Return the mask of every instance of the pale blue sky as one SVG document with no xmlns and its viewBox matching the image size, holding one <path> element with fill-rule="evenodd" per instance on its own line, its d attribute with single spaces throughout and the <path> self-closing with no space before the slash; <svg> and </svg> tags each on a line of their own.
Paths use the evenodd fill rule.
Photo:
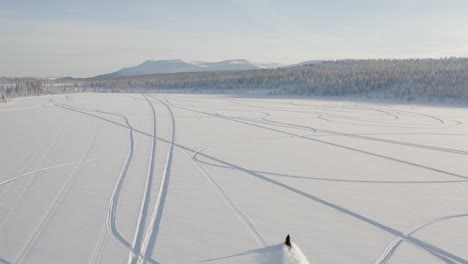
<svg viewBox="0 0 468 264">
<path fill-rule="evenodd" d="M 176 59 L 213 61 L 226 59 L 243 58 L 258 62 L 274 62 L 288 64 L 317 59 L 360 58 L 392 58 L 461 56 L 468 57 L 468 0 L 395 0 L 391 1 L 363 0 L 342 1 L 334 0 L 197 0 L 190 1 L 174 0 L 125 0 L 0 0 L 0 76 L 68 76 L 85 77 L 110 72 L 124 67 L 138 64 L 149 59 Z"/>
</svg>

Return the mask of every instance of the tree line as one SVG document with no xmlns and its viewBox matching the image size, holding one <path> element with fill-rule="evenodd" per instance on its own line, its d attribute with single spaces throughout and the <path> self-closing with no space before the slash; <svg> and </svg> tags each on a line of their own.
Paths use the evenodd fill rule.
<svg viewBox="0 0 468 264">
<path fill-rule="evenodd" d="M 0 77 L 0 102 L 5 102 L 8 100 L 13 98 L 54 94 L 62 94 L 83 92 L 90 91 L 99 91 L 99 89 L 88 89 L 84 87 L 80 86 L 74 86 L 62 81 L 57 80 L 43 79 L 34 78 L 26 77 Z"/>
<path fill-rule="evenodd" d="M 164 91 L 171 90 L 190 92 L 243 93 L 261 90 L 268 94 L 334 96 L 357 96 L 386 98 L 410 100 L 423 99 L 437 100 L 448 99 L 468 100 L 468 58 L 443 58 L 441 59 L 385 59 L 363 60 L 336 60 L 283 68 L 240 71 L 157 74 L 115 78 L 60 79 L 56 80 L 43 80 L 16 78 L 10 79 L 10 86 L 0 85 L 3 95 L 9 96 L 8 92 L 17 94 L 21 96 L 38 94 L 77 91 L 83 91 L 130 92 L 138 90 Z M 7 87 L 7 94 L 3 93 L 5 87 Z M 20 83 L 19 87 L 15 86 Z"/>
</svg>

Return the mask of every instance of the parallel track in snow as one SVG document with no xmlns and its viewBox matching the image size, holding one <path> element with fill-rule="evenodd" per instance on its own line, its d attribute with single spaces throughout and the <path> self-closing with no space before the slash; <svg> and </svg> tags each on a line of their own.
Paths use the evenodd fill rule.
<svg viewBox="0 0 468 264">
<path fill-rule="evenodd" d="M 88 264 L 97 264 L 101 262 L 104 250 L 109 236 L 107 234 L 106 224 L 104 224 L 101 230 L 95 247 L 88 261 Z"/>
<path fill-rule="evenodd" d="M 121 171 L 119 177 L 115 186 L 109 203 L 107 215 L 106 225 L 105 225 L 107 232 L 111 237 L 115 241 L 121 246 L 127 250 L 132 254 L 138 255 L 139 253 L 134 251 L 132 246 L 123 236 L 117 229 L 116 220 L 118 205 L 121 198 L 121 192 L 127 178 L 128 171 L 134 155 L 135 149 L 133 128 L 126 116 L 109 112 L 101 111 L 96 111 L 102 113 L 117 116 L 124 120 L 128 128 L 129 133 L 128 138 L 128 149 L 127 156 L 122 166 Z M 97 262 L 101 258 L 104 248 L 107 239 L 104 238 L 101 245 L 96 257 Z"/>
<path fill-rule="evenodd" d="M 97 135 L 96 130 L 93 136 L 87 149 L 81 161 L 75 169 L 62 188 L 47 211 L 47 213 L 33 232 L 28 241 L 16 258 L 15 263 L 22 263 L 25 261 L 40 235 L 46 227 L 50 219 L 52 218 L 60 204 L 82 168 L 93 146 Z"/>
<path fill-rule="evenodd" d="M 128 259 L 128 264 L 134 264 L 138 262 L 140 258 L 143 241 L 144 230 L 146 226 L 146 220 L 148 213 L 149 206 L 151 195 L 151 189 L 154 176 L 154 167 L 156 155 L 156 139 L 157 135 L 156 122 L 156 114 L 155 109 L 153 105 L 149 99 L 144 95 L 143 95 L 150 107 L 153 115 L 153 130 L 150 161 L 148 165 L 148 170 L 147 177 L 144 194 L 140 210 L 137 226 L 132 245 L 133 250 L 130 253 Z"/>
<path fill-rule="evenodd" d="M 133 245 L 123 237 L 123 235 L 117 230 L 116 219 L 118 207 L 118 204 L 121 198 L 121 192 L 126 181 L 129 168 L 132 162 L 135 151 L 134 131 L 142 132 L 135 129 L 125 115 L 118 113 L 97 110 L 83 109 L 67 105 L 55 103 L 56 105 L 65 109 L 77 112 L 103 120 L 107 121 L 124 128 L 128 129 L 129 133 L 128 138 L 128 149 L 127 156 L 122 166 L 119 177 L 114 188 L 109 204 L 108 209 L 106 222 L 104 227 L 106 231 L 98 240 L 99 244 L 91 256 L 90 263 L 99 263 L 102 257 L 107 240 L 107 234 L 119 245 L 124 249 L 128 251 L 131 256 L 135 256 L 139 258 L 144 258 L 144 256 L 139 252 L 135 250 Z M 97 115 L 92 114 L 87 112 L 94 112 L 103 114 L 116 116 L 122 119 L 126 125 L 120 125 L 120 124 Z M 158 263 L 150 258 L 146 260 L 150 263 Z"/>
<path fill-rule="evenodd" d="M 31 187 L 34 181 L 34 177 L 26 183 L 24 188 L 19 197 L 13 205 L 8 211 L 7 216 L 5 217 L 0 225 L 0 253 L 3 248 L 2 243 L 3 243 L 5 228 L 10 225 L 18 210 L 24 202 L 24 198 L 27 190 Z M 64 128 L 62 127 L 54 136 L 52 142 L 48 144 L 44 144 L 40 149 L 45 148 L 44 154 L 40 160 L 39 164 L 43 165 L 42 164 L 47 158 L 54 146 L 56 145 L 58 137 L 60 136 Z M 5 185 L 15 180 L 29 175 L 33 176 L 36 173 L 40 171 L 36 169 L 36 171 L 19 175 L 9 180 L 4 181 L 0 185 Z M 39 154 L 40 150 L 33 154 L 30 160 L 24 164 L 22 168 L 19 172 L 20 173 L 27 167 L 27 163 L 33 159 Z"/>
<path fill-rule="evenodd" d="M 163 213 L 170 180 L 174 148 L 175 138 L 176 132 L 175 119 L 172 111 L 168 105 L 158 98 L 151 96 L 150 97 L 157 100 L 166 107 L 170 115 L 172 125 L 171 127 L 172 131 L 170 143 L 170 147 L 167 156 L 166 161 L 160 183 L 156 203 L 153 212 L 149 229 L 147 231 L 143 244 L 142 251 L 144 255 L 144 258 L 140 258 L 139 263 L 144 263 L 151 259 L 154 249 Z"/>
<path fill-rule="evenodd" d="M 223 166 L 239 170 L 266 182 L 277 186 L 318 203 L 331 209 L 337 210 L 337 211 L 355 219 L 366 223 L 370 226 L 375 227 L 389 234 L 395 235 L 402 241 L 415 245 L 419 248 L 424 250 L 434 256 L 438 256 L 437 258 L 448 263 L 467 263 L 466 260 L 440 248 L 429 244 L 421 240 L 412 237 L 408 237 L 408 233 L 404 233 L 376 221 L 358 213 L 342 207 L 338 204 L 334 204 L 330 201 L 324 200 L 319 197 L 302 190 L 298 189 L 286 184 L 264 176 L 262 173 L 247 169 L 237 165 L 206 154 L 200 153 L 199 155 L 203 157 Z M 145 132 L 132 129 L 136 133 L 140 133 L 157 139 L 163 142 L 170 144 L 170 141 L 162 138 L 158 138 Z M 189 147 L 173 143 L 177 147 L 185 151 L 196 153 L 196 151 L 189 148 Z M 390 252 L 395 252 L 391 249 L 396 249 L 400 243 L 394 243 L 395 246 L 390 245 Z M 107 121 L 123 127 L 127 127 L 129 125 L 117 124 L 111 120 L 105 120 Z M 290 136 L 303 137 L 303 136 L 294 135 L 294 133 L 289 133 Z M 140 254 L 139 260 L 144 259 Z M 246 121 L 245 123 L 254 122 L 252 121 Z M 272 130 L 266 126 L 263 127 Z M 391 257 L 391 254 L 386 255 Z"/>
</svg>

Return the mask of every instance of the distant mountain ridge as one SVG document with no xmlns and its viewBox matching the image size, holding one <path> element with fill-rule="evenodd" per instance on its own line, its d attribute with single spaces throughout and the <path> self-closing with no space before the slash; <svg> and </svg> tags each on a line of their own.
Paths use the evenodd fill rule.
<svg viewBox="0 0 468 264">
<path fill-rule="evenodd" d="M 108 78 L 132 76 L 163 73 L 193 72 L 214 71 L 246 70 L 281 67 L 281 64 L 264 64 L 254 63 L 248 60 L 242 59 L 227 60 L 216 62 L 188 61 L 177 59 L 172 60 L 148 60 L 137 66 L 129 67 L 110 73 L 96 76 L 96 78 Z"/>
</svg>

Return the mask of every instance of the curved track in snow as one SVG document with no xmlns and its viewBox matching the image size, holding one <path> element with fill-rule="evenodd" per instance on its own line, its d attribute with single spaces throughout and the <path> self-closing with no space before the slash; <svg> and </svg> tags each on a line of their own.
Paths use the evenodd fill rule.
<svg viewBox="0 0 468 264">
<path fill-rule="evenodd" d="M 170 180 L 173 156 L 176 132 L 175 119 L 172 111 L 168 105 L 158 98 L 153 96 L 149 96 L 152 98 L 157 100 L 165 106 L 170 115 L 171 123 L 172 124 L 171 129 L 172 130 L 169 149 L 164 167 L 163 173 L 159 187 L 155 207 L 151 219 L 150 226 L 148 229 L 143 242 L 143 246 L 141 251 L 144 255 L 144 258 L 139 260 L 139 263 L 143 263 L 150 259 L 153 254 L 153 252 L 158 234 L 159 228 L 162 218 L 163 213 Z"/>
<path fill-rule="evenodd" d="M 149 212 L 149 206 L 151 195 L 151 189 L 154 176 L 154 170 L 156 154 L 156 136 L 157 138 L 156 129 L 156 114 L 155 109 L 151 101 L 145 96 L 144 97 L 150 106 L 153 117 L 153 130 L 151 148 L 151 152 L 150 161 L 148 165 L 148 171 L 144 194 L 139 215 L 137 226 L 134 238 L 132 244 L 133 251 L 130 253 L 128 263 L 131 264 L 137 263 L 139 261 L 142 250 L 144 230 L 146 226 L 146 219 Z M 137 252 L 138 254 L 133 253 Z"/>
<path fill-rule="evenodd" d="M 466 216 L 468 171 L 462 164 L 468 153 L 465 129 L 468 111 L 461 109 L 314 101 L 290 99 L 261 99 L 209 95 L 85 94 L 74 96 L 45 98 L 1 112 L 0 117 L 10 121 L 19 115 L 22 125 L 11 123 L 1 132 L 10 137 L 42 132 L 32 140 L 27 137 L 10 142 L 0 136 L 0 145 L 14 149 L 0 160 L 0 177 L 0 263 L 128 263 L 135 264 L 221 262 L 252 254 L 264 254 L 289 232 L 312 262 L 343 263 L 343 259 L 380 264 L 391 262 L 402 256 L 412 260 L 419 255 L 440 263 L 468 263 L 468 256 L 462 251 L 465 235 L 451 228 L 464 227 L 465 222 L 436 226 L 448 235 L 437 241 L 431 225 Z M 77 128 L 57 130 L 63 120 Z M 401 245 L 414 247 L 424 255 L 403 250 Z M 1 168 L 11 156 L 17 162 Z M 443 244 L 453 232 L 457 234 L 450 243 Z M 29 139 L 38 149 L 28 151 Z M 424 229 L 425 241 L 415 234 Z M 47 142 L 40 142 L 42 135 L 47 135 Z M 28 119 L 29 113 L 34 113 L 35 120 Z M 49 103 L 56 107 L 44 108 Z M 26 222 L 31 228 L 22 228 Z"/>
<path fill-rule="evenodd" d="M 199 165 L 196 159 L 196 156 L 206 149 L 214 147 L 215 146 L 208 146 L 202 148 L 195 153 L 191 157 L 188 152 L 184 150 L 184 152 L 192 161 L 197 168 L 207 179 L 212 185 L 215 189 L 219 195 L 228 205 L 231 209 L 239 218 L 247 228 L 253 237 L 257 242 L 260 246 L 267 247 L 268 243 L 266 242 L 250 219 L 245 214 L 234 202 L 226 193 L 223 188 L 219 185 L 209 173 Z"/>
</svg>

